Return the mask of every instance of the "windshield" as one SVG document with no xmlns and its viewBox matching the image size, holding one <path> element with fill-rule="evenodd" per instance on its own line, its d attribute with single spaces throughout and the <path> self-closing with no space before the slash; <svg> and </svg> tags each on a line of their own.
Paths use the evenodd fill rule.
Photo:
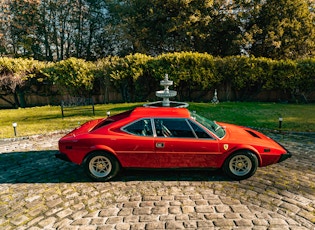
<svg viewBox="0 0 315 230">
<path fill-rule="evenodd" d="M 191 112 L 190 113 L 192 118 L 201 124 L 208 129 L 213 133 L 220 138 L 223 138 L 225 135 L 225 131 L 223 127 L 219 125 L 214 121 L 212 121 L 208 119 L 197 114 L 196 113 L 195 111 Z"/>
</svg>

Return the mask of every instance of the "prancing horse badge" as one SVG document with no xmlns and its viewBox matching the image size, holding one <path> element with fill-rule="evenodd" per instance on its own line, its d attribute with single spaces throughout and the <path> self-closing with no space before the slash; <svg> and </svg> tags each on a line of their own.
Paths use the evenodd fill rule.
<svg viewBox="0 0 315 230">
<path fill-rule="evenodd" d="M 224 144 L 223 146 L 224 150 L 228 150 L 229 146 L 228 144 Z"/>
</svg>

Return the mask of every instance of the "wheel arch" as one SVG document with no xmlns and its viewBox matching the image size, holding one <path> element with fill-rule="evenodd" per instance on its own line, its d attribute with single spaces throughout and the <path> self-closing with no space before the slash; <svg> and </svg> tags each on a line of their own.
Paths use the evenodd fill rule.
<svg viewBox="0 0 315 230">
<path fill-rule="evenodd" d="M 262 159 L 259 153 L 256 149 L 251 146 L 241 146 L 240 148 L 234 149 L 231 153 L 230 152 L 227 156 L 224 161 L 226 161 L 231 155 L 244 151 L 248 151 L 254 154 L 256 157 L 258 161 L 258 166 L 261 167 L 262 163 Z"/>
<path fill-rule="evenodd" d="M 221 168 L 226 174 L 227 175 L 233 179 L 240 180 L 246 179 L 250 177 L 255 174 L 256 171 L 260 164 L 259 155 L 257 155 L 256 151 L 252 151 L 252 150 L 247 148 L 243 148 L 234 151 L 230 154 L 227 157 L 224 161 L 224 162 Z"/>
<path fill-rule="evenodd" d="M 101 182 L 107 181 L 113 178 L 119 173 L 121 169 L 121 165 L 118 159 L 115 155 L 110 152 L 101 149 L 97 149 L 92 151 L 91 151 L 87 154 L 86 155 L 82 162 L 85 173 L 94 181 Z"/>
<path fill-rule="evenodd" d="M 118 163 L 120 168 L 122 167 L 121 163 L 116 154 L 114 150 L 106 146 L 100 145 L 96 146 L 94 146 L 90 149 L 93 149 L 87 153 L 84 157 L 81 164 L 84 164 L 88 157 L 92 154 L 97 152 L 109 154 L 111 157 L 115 158 L 115 159 Z"/>
</svg>

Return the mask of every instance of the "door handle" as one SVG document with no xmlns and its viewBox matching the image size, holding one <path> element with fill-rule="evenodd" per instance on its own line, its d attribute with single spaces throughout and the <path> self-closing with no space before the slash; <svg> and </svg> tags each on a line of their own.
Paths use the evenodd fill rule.
<svg viewBox="0 0 315 230">
<path fill-rule="evenodd" d="M 157 142 L 156 144 L 156 148 L 164 148 L 165 144 L 161 142 Z"/>
</svg>

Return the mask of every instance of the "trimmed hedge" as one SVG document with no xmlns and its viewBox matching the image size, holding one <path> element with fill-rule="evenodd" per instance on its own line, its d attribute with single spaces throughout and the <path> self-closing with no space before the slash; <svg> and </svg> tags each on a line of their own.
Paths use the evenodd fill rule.
<svg viewBox="0 0 315 230">
<path fill-rule="evenodd" d="M 272 91 L 276 90 L 288 95 L 293 102 L 301 99 L 307 102 L 309 96 L 315 92 L 315 59 L 291 60 L 277 60 L 240 56 L 232 56 L 223 58 L 215 57 L 205 53 L 180 52 L 163 54 L 155 57 L 139 54 L 135 54 L 120 58 L 111 56 L 94 62 L 88 62 L 81 59 L 72 58 L 55 63 L 47 63 L 31 60 L 4 58 L 0 58 L 0 78 L 9 75 L 13 77 L 22 76 L 25 83 L 32 82 L 29 87 L 35 84 L 58 85 L 59 94 L 69 94 L 73 96 L 89 96 L 95 94 L 99 91 L 108 91 L 109 88 L 113 88 L 122 95 L 123 100 L 127 102 L 155 100 L 154 92 L 161 89 L 159 81 L 163 79 L 165 74 L 169 74 L 170 80 L 174 81 L 173 89 L 178 90 L 179 100 L 194 101 L 200 100 L 203 96 L 216 88 L 226 93 L 224 100 L 251 100 L 262 91 Z M 0 88 L 3 92 L 4 86 L 0 84 Z"/>
<path fill-rule="evenodd" d="M 108 63 L 102 67 L 101 78 L 110 78 L 116 88 L 123 96 L 124 101 L 137 101 L 154 100 L 155 96 L 151 93 L 161 89 L 159 81 L 163 79 L 165 72 L 169 74 L 171 80 L 174 81 L 174 87 L 179 93 L 180 100 L 197 101 L 203 96 L 194 92 L 206 93 L 217 88 L 225 92 L 226 96 L 225 100 L 235 99 L 236 100 L 252 100 L 258 94 L 263 91 L 271 91 L 276 90 L 291 97 L 291 100 L 296 101 L 302 97 L 304 101 L 307 101 L 310 94 L 315 91 L 315 59 L 293 60 L 282 60 L 278 61 L 266 58 L 259 58 L 240 56 L 233 56 L 222 58 L 216 57 L 203 53 L 182 52 L 178 53 L 168 53 L 153 57 L 141 54 L 129 55 L 123 58 L 118 58 L 114 61 L 108 61 L 111 57 L 100 60 L 99 62 Z"/>
<path fill-rule="evenodd" d="M 55 84 L 61 89 L 66 92 L 70 95 L 80 96 L 84 96 L 88 97 L 91 95 L 94 84 L 94 74 L 96 67 L 94 63 L 85 61 L 82 59 L 72 58 L 68 58 L 70 59 L 65 60 L 52 64 L 48 65 L 47 67 L 42 69 L 42 73 L 44 73 L 53 84 Z"/>
</svg>

